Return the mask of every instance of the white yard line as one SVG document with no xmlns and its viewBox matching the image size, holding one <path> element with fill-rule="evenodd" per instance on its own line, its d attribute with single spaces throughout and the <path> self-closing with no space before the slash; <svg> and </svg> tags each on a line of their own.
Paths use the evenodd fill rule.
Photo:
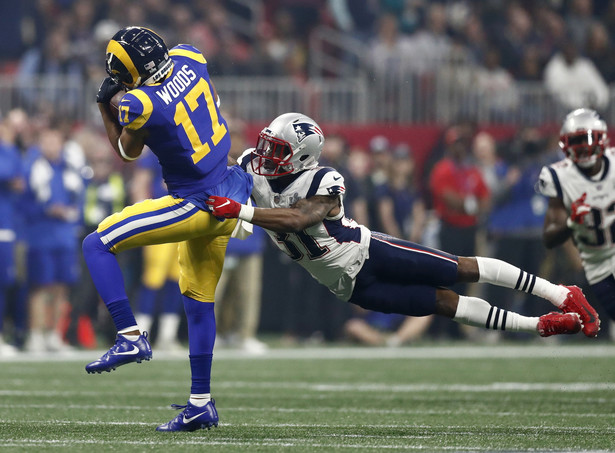
<svg viewBox="0 0 615 453">
<path fill-rule="evenodd" d="M 328 360 L 351 359 L 445 359 L 500 358 L 615 358 L 615 348 L 612 344 L 598 343 L 587 340 L 587 344 L 568 345 L 564 344 L 474 345 L 462 342 L 436 346 L 426 345 L 395 348 L 337 347 L 322 347 L 271 349 L 262 355 L 255 356 L 239 350 L 219 349 L 214 350 L 215 360 L 289 360 L 312 360 L 317 359 Z M 93 351 L 82 350 L 56 354 L 48 353 L 42 354 L 22 353 L 10 358 L 0 358 L 0 362 L 32 362 L 91 361 L 103 354 L 105 350 Z M 187 360 L 187 353 L 179 355 L 154 351 L 154 359 L 169 360 Z"/>
<path fill-rule="evenodd" d="M 390 409 L 371 409 L 360 407 L 326 408 L 322 407 L 306 408 L 255 407 L 242 407 L 224 406 L 224 412 L 254 412 L 277 413 L 345 413 L 386 415 L 453 415 L 457 416 L 465 414 L 499 417 L 533 416 L 538 417 L 562 417 L 561 412 L 551 413 L 544 412 L 534 413 L 507 411 L 486 411 L 482 409 L 467 410 L 459 407 L 454 410 Z M 0 404 L 0 408 L 9 409 L 73 409 L 99 411 L 137 411 L 168 410 L 170 406 L 121 406 L 74 404 Z M 590 413 L 566 412 L 566 417 L 590 418 L 615 418 L 615 413 L 606 413 L 597 411 Z M 99 422 L 85 422 L 75 421 L 74 423 L 90 424 Z M 130 422 L 118 422 L 118 424 L 130 424 Z M 110 424 L 116 422 L 104 422 Z M 247 424 L 244 426 L 252 426 Z"/>
</svg>

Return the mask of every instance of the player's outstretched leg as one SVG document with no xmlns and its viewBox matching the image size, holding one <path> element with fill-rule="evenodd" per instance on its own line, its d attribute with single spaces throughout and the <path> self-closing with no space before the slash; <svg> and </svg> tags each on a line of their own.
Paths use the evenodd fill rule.
<svg viewBox="0 0 615 453">
<path fill-rule="evenodd" d="M 465 258 L 459 258 L 459 277 L 461 281 L 476 281 L 480 283 L 487 283 L 522 291 L 546 299 L 565 313 L 577 313 L 580 317 L 583 324 L 582 330 L 587 337 L 595 337 L 598 333 L 600 326 L 600 322 L 597 312 L 587 301 L 580 288 L 572 286 L 557 285 L 501 260 L 483 257 Z M 476 271 L 478 277 L 472 280 L 471 276 Z"/>
<path fill-rule="evenodd" d="M 152 351 L 147 336 L 147 332 L 143 332 L 138 338 L 132 340 L 121 334 L 117 335 L 115 344 L 102 356 L 98 359 L 86 365 L 86 371 L 89 373 L 100 373 L 104 371 L 109 372 L 122 365 L 134 362 L 139 363 L 143 361 L 149 361 L 152 357 Z"/>
<path fill-rule="evenodd" d="M 478 297 L 460 296 L 449 290 L 440 289 L 437 291 L 438 297 L 438 314 L 448 315 L 447 310 L 456 307 L 453 317 L 454 320 L 461 323 L 493 330 L 536 333 L 544 337 L 562 334 L 574 334 L 580 332 L 583 325 L 577 313 L 566 313 L 552 312 L 539 317 L 529 317 L 493 306 Z"/>
<path fill-rule="evenodd" d="M 563 286 L 569 290 L 569 292 L 563 303 L 558 307 L 565 313 L 577 313 L 580 317 L 583 324 L 583 333 L 589 337 L 596 337 L 600 328 L 600 320 L 596 311 L 587 301 L 581 289 L 576 286 Z"/>
<path fill-rule="evenodd" d="M 218 426 L 218 414 L 215 405 L 215 400 L 211 399 L 205 406 L 200 407 L 192 404 L 188 401 L 186 405 L 171 405 L 176 409 L 183 409 L 183 411 L 170 421 L 157 427 L 156 431 L 166 432 L 189 431 L 194 431 L 198 429 L 209 429 Z"/>
</svg>

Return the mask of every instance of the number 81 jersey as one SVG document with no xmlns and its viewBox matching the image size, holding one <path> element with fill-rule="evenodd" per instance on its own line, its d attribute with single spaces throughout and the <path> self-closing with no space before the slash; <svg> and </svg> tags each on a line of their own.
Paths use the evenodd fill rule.
<svg viewBox="0 0 615 453">
<path fill-rule="evenodd" d="M 571 160 L 567 158 L 543 168 L 540 175 L 537 187 L 538 191 L 548 197 L 561 199 L 566 209 L 570 213 L 571 204 L 586 193 L 586 202 L 591 208 L 591 212 L 584 217 L 584 224 L 573 230 L 573 237 L 582 259 L 586 276 L 590 284 L 595 284 L 613 273 L 615 269 L 615 167 L 614 169 L 615 148 L 609 148 L 604 153 L 602 170 L 593 177 L 586 177 Z"/>
<path fill-rule="evenodd" d="M 192 46 L 183 44 L 170 49 L 169 55 L 174 64 L 171 72 L 162 82 L 137 88 L 124 95 L 118 107 L 118 117 L 121 126 L 133 130 L 147 129 L 145 143 L 157 157 L 163 170 L 163 176 L 170 194 L 184 198 L 217 185 L 227 175 L 227 155 L 230 148 L 230 138 L 225 120 L 221 115 L 207 69 L 207 63 L 202 53 Z"/>
<path fill-rule="evenodd" d="M 371 233 L 366 227 L 358 224 L 353 220 L 345 217 L 342 202 L 340 213 L 334 217 L 325 217 L 323 221 L 296 233 L 281 233 L 265 230 L 280 250 L 304 267 L 317 281 L 326 286 L 339 298 L 346 301 L 350 298 L 356 277 L 368 256 L 368 251 Z M 326 167 L 317 167 L 298 173 L 292 182 L 285 187 L 273 190 L 277 181 L 252 173 L 251 150 L 246 150 L 238 162 L 242 168 L 253 176 L 254 184 L 251 197 L 259 208 L 289 208 L 299 200 L 318 195 L 339 196 L 341 202 L 345 190 L 343 176 L 332 168 Z"/>
</svg>

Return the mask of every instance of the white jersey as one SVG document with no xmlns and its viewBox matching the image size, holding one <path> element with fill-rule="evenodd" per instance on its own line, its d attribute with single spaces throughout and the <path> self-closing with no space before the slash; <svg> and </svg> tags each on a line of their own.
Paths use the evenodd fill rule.
<svg viewBox="0 0 615 453">
<path fill-rule="evenodd" d="M 602 170 L 596 175 L 590 178 L 581 173 L 571 160 L 567 158 L 551 165 L 543 167 L 539 178 L 538 189 L 542 194 L 548 197 L 560 198 L 569 213 L 573 202 L 577 200 L 586 192 L 586 202 L 591 208 L 591 212 L 585 217 L 584 224 L 573 230 L 573 237 L 582 259 L 586 276 L 590 284 L 594 284 L 614 273 L 615 265 L 615 148 L 610 148 L 605 151 Z"/>
<path fill-rule="evenodd" d="M 334 217 L 327 217 L 321 222 L 298 233 L 277 233 L 265 229 L 278 248 L 304 267 L 317 280 L 329 288 L 338 298 L 347 301 L 352 294 L 356 277 L 368 256 L 368 251 L 371 233 L 367 228 L 346 217 L 342 203 L 340 213 Z M 273 189 L 276 179 L 271 180 L 252 173 L 250 150 L 246 150 L 239 160 L 241 167 L 253 176 L 254 182 L 252 198 L 257 206 L 263 208 L 288 208 L 301 199 L 309 198 L 316 195 L 338 195 L 341 203 L 345 190 L 343 176 L 330 167 L 318 167 L 304 171 L 298 175 L 296 179 L 278 193 Z"/>
</svg>

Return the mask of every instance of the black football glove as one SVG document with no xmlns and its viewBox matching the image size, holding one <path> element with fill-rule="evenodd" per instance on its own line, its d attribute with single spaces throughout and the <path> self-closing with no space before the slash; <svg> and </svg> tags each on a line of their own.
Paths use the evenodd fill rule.
<svg viewBox="0 0 615 453">
<path fill-rule="evenodd" d="M 99 88 L 96 98 L 96 103 L 108 104 L 115 94 L 119 92 L 122 88 L 122 86 L 114 81 L 111 77 L 106 77 L 102 82 Z"/>
</svg>

